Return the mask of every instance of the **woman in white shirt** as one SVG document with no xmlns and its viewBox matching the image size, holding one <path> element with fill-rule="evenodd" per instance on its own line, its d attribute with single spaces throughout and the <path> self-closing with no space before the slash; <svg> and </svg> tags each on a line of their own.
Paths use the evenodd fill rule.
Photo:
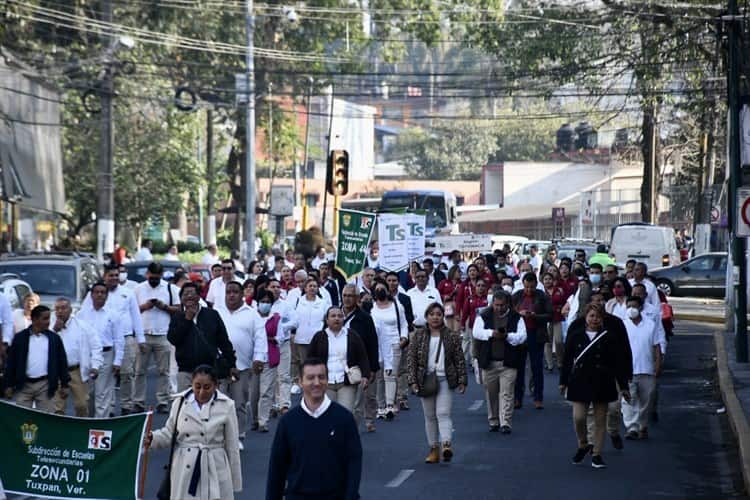
<svg viewBox="0 0 750 500">
<path fill-rule="evenodd" d="M 409 345 L 407 363 L 408 380 L 413 392 L 421 397 L 425 421 L 425 428 L 430 451 L 424 462 L 429 463 L 440 463 L 440 446 L 442 442 L 442 457 L 445 462 L 450 461 L 453 455 L 452 444 L 452 429 L 453 425 L 451 417 L 452 401 L 452 390 L 457 389 L 460 394 L 464 394 L 467 383 L 467 376 L 463 351 L 460 337 L 454 334 L 445 324 L 443 307 L 436 302 L 427 307 L 425 314 L 426 328 L 418 329 Z M 429 390 L 429 379 L 437 380 L 436 393 L 424 393 Z"/>
<path fill-rule="evenodd" d="M 295 373 L 301 378 L 302 364 L 307 357 L 310 343 L 314 335 L 323 328 L 325 315 L 328 305 L 325 300 L 318 296 L 318 282 L 313 278 L 308 278 L 304 286 L 304 290 L 305 294 L 296 301 L 296 303 L 291 306 L 295 307 L 296 317 L 298 324 L 295 335 L 293 337 L 293 357 L 292 364 L 295 368 Z"/>
<path fill-rule="evenodd" d="M 628 280 L 623 277 L 619 277 L 612 281 L 612 290 L 614 297 L 608 301 L 605 306 L 606 312 L 618 317 L 624 321 L 627 316 L 627 297 L 631 296 L 632 288 Z"/>
<path fill-rule="evenodd" d="M 13 326 L 14 324 L 13 333 L 15 334 L 27 328 L 31 325 L 31 312 L 33 308 L 40 304 L 40 296 L 34 293 L 28 293 L 23 301 L 23 309 L 16 309 L 13 313 Z M 12 339 L 3 339 L 4 342 L 11 343 Z"/>
<path fill-rule="evenodd" d="M 378 415 L 392 421 L 397 411 L 395 401 L 397 390 L 397 381 L 402 349 L 408 345 L 408 326 L 403 307 L 390 296 L 386 282 L 378 280 L 373 289 L 374 301 L 371 313 L 378 337 L 381 367 L 377 377 L 377 385 Z"/>
</svg>

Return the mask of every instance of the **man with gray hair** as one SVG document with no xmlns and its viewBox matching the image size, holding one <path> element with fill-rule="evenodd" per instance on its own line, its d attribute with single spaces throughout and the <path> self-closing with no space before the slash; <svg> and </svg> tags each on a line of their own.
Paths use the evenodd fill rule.
<svg viewBox="0 0 750 500">
<path fill-rule="evenodd" d="M 308 278 L 308 274 L 305 270 L 301 269 L 294 272 L 294 279 L 296 286 L 294 289 L 288 290 L 286 299 L 287 303 L 291 304 L 291 307 L 294 308 L 296 303 L 304 293 L 304 285 Z"/>
<path fill-rule="evenodd" d="M 62 297 L 56 300 L 54 307 L 54 320 L 52 324 L 52 330 L 58 334 L 62 340 L 66 353 L 68 364 L 67 368 L 71 379 L 69 383 L 69 392 L 57 390 L 54 402 L 56 414 L 65 414 L 68 395 L 72 393 L 74 410 L 77 417 L 89 417 L 89 396 L 88 379 L 96 380 L 103 363 L 103 356 L 101 339 L 90 323 L 73 315 L 71 303 L 69 299 Z"/>
</svg>

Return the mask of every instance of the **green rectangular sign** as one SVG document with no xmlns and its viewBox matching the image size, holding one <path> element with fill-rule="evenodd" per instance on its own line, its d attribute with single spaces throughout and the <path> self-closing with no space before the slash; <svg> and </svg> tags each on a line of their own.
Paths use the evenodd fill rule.
<svg viewBox="0 0 750 500">
<path fill-rule="evenodd" d="M 48 414 L 0 401 L 0 463 L 0 474 L 6 492 L 45 498 L 106 499 L 138 499 L 138 482 L 140 469 L 142 445 L 149 417 L 148 413 L 108 419 L 90 419 Z"/>
<path fill-rule="evenodd" d="M 358 276 L 363 270 L 364 264 L 368 251 L 368 247 L 375 223 L 375 215 L 371 213 L 340 209 L 338 212 L 339 224 L 336 258 L 336 267 L 346 280 Z"/>
</svg>

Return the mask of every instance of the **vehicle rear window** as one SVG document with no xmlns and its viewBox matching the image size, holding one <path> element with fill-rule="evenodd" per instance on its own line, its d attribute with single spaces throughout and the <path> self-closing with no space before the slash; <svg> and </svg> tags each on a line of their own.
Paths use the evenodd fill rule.
<svg viewBox="0 0 750 500">
<path fill-rule="evenodd" d="M 21 280 L 28 282 L 35 293 L 45 295 L 61 296 L 69 298 L 72 300 L 76 300 L 76 289 L 75 268 L 72 266 L 66 266 L 37 264 L 5 263 L 0 265 L 0 272 L 17 274 Z"/>
</svg>

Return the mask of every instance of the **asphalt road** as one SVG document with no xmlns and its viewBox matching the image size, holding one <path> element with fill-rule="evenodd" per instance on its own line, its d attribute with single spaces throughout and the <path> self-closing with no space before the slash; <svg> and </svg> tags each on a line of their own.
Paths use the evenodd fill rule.
<svg viewBox="0 0 750 500">
<path fill-rule="evenodd" d="M 660 422 L 651 425 L 649 441 L 625 442 L 625 450 L 615 451 L 608 440 L 603 454 L 609 468 L 595 471 L 586 460 L 582 466 L 573 466 L 570 460 L 576 448 L 570 406 L 557 393 L 557 373 L 547 374 L 545 381 L 545 410 L 533 410 L 530 399 L 515 413 L 513 434 L 488 433 L 483 390 L 472 381 L 466 395 L 454 397 L 454 460 L 449 464 L 427 465 L 422 462 L 427 452 L 420 402 L 415 396 L 411 398 L 412 411 L 402 412 L 394 422 L 378 421 L 376 433 L 362 435 L 365 461 L 360 492 L 363 499 L 389 498 L 394 499 L 546 499 L 595 498 L 620 499 L 679 498 L 702 499 L 744 498 L 736 448 L 718 397 L 715 376 L 712 325 L 681 322 L 670 345 L 664 374 L 660 380 Z M 248 431 L 242 461 L 244 490 L 237 498 L 264 499 L 268 456 L 276 421 L 267 435 Z M 167 460 L 168 450 L 154 450 L 150 454 L 145 498 L 154 498 Z M 157 429 L 164 423 L 165 416 L 156 414 L 154 425 Z"/>
</svg>

